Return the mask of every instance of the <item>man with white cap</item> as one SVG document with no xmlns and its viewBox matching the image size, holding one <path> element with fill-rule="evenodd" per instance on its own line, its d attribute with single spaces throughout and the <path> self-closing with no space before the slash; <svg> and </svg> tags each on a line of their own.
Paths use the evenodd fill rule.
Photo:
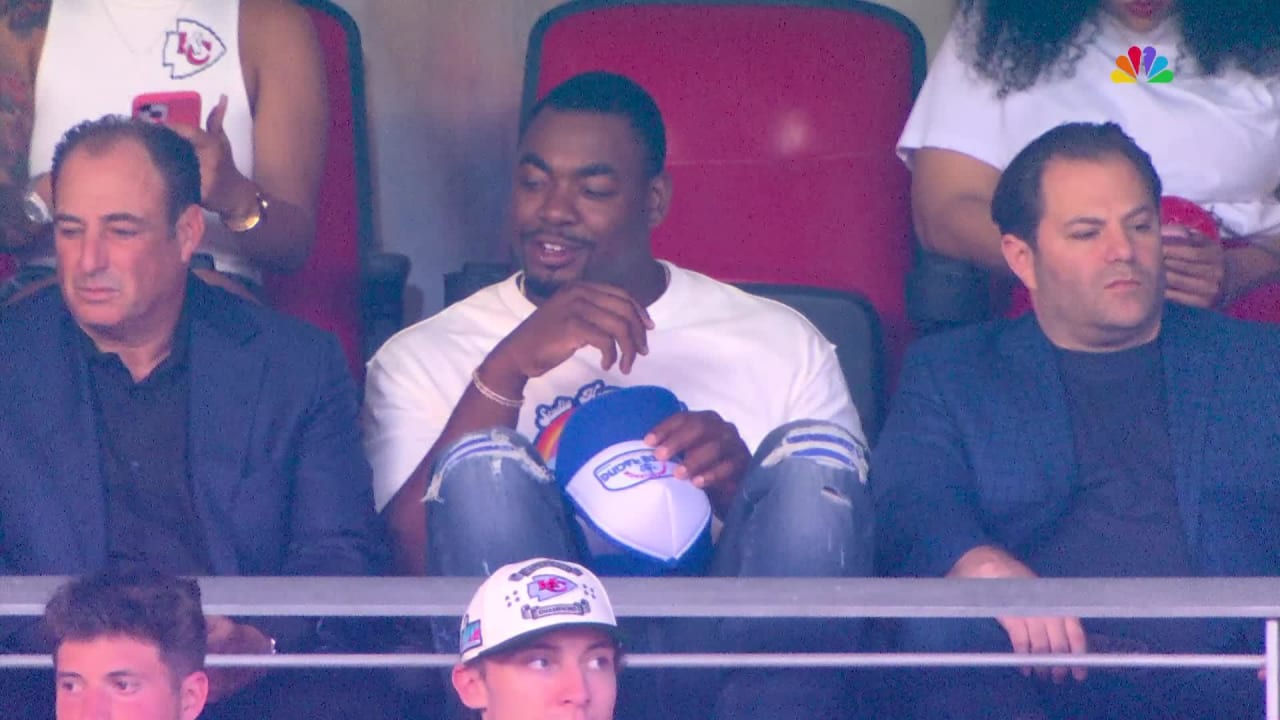
<svg viewBox="0 0 1280 720">
<path fill-rule="evenodd" d="M 476 591 L 461 622 L 460 660 L 452 672 L 452 683 L 464 705 L 479 712 L 482 720 L 510 720 L 564 718 L 612 720 L 617 690 L 618 655 L 617 624 L 608 596 L 598 578 L 580 564 L 544 558 L 537 558 L 500 567 Z"/>
</svg>

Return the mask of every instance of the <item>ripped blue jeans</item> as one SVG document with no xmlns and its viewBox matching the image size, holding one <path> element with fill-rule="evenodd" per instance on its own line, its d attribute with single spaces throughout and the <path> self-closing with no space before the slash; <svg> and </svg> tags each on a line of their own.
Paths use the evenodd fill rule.
<svg viewBox="0 0 1280 720">
<path fill-rule="evenodd" d="M 724 577 L 859 577 L 873 574 L 873 507 L 866 489 L 866 447 L 843 429 L 828 422 L 800 420 L 776 428 L 762 441 L 728 511 L 707 574 Z M 540 555 L 589 563 L 565 497 L 527 439 L 509 429 L 499 428 L 462 437 L 441 456 L 426 496 L 429 575 L 483 577 L 504 564 Z M 856 650 L 862 634 L 862 621 L 725 619 L 718 622 L 670 619 L 626 633 L 629 649 L 647 651 L 819 652 Z M 839 709 L 822 710 L 836 700 L 823 696 L 842 689 L 838 681 L 816 670 L 795 676 L 771 670 L 725 673 L 715 709 L 665 708 L 654 717 L 839 717 Z M 457 626 L 441 624 L 434 630 L 438 652 L 457 652 Z M 698 687 L 677 688 L 665 686 L 636 693 L 652 703 L 651 691 L 667 699 L 697 694 Z M 668 680 L 696 678 L 701 674 L 683 671 L 660 674 Z M 642 717 L 626 710 L 620 700 L 619 717 Z M 713 686 L 704 675 L 692 685 Z M 808 715 L 796 711 L 817 702 Z"/>
</svg>

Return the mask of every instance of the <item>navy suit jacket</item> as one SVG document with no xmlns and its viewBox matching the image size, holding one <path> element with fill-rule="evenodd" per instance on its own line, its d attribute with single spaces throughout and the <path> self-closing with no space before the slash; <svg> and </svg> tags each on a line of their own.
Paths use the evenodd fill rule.
<svg viewBox="0 0 1280 720">
<path fill-rule="evenodd" d="M 190 401 L 188 419 L 188 466 L 194 501 L 214 575 L 358 575 L 370 573 L 376 542 L 370 472 L 359 437 L 355 388 L 336 340 L 324 332 L 191 279 L 188 283 Z M 105 483 L 90 391 L 88 365 L 77 339 L 78 329 L 55 286 L 0 313 L 0 574 L 80 574 L 101 569 L 106 561 Z M 305 645 L 310 625 L 296 621 L 254 621 L 284 645 Z"/>
<path fill-rule="evenodd" d="M 1045 531 L 1065 512 L 1078 470 L 1066 398 L 1053 348 L 1030 314 L 1019 320 L 988 323 L 921 340 L 909 353 L 888 420 L 873 453 L 870 486 L 876 502 L 882 563 L 894 574 L 943 576 L 961 555 L 980 544 L 1015 547 Z M 1173 466 L 1182 525 L 1195 567 L 1204 576 L 1266 576 L 1280 574 L 1280 329 L 1228 319 L 1218 314 L 1170 304 L 1165 308 L 1161 332 Z"/>
</svg>

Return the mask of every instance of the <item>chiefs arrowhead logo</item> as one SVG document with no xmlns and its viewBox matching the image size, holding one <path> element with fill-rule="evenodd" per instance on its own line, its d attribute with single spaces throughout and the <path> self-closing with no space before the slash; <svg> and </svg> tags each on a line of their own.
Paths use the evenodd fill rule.
<svg viewBox="0 0 1280 720">
<path fill-rule="evenodd" d="M 213 30 L 196 21 L 184 18 L 177 20 L 175 30 L 166 33 L 162 62 L 169 69 L 173 79 L 180 79 L 192 76 L 212 66 L 224 56 L 227 49 L 225 44 Z"/>
</svg>

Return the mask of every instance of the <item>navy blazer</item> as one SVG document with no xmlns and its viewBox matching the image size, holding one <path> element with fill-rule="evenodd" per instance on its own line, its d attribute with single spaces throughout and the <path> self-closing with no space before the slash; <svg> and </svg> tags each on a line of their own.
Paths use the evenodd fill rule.
<svg viewBox="0 0 1280 720">
<path fill-rule="evenodd" d="M 943 576 L 960 556 L 977 545 L 1018 546 L 1044 531 L 1064 513 L 1078 471 L 1066 398 L 1053 348 L 1032 314 L 1019 320 L 990 322 L 921 340 L 909 353 L 890 414 L 872 458 L 870 485 L 876 504 L 882 564 L 894 574 Z M 1165 307 L 1161 331 L 1170 439 L 1179 509 L 1193 564 L 1204 576 L 1265 576 L 1280 573 L 1280 329 L 1235 320 L 1213 313 L 1171 304 Z"/>
<path fill-rule="evenodd" d="M 187 461 L 195 505 L 214 575 L 359 575 L 371 572 L 376 544 L 370 470 L 359 437 L 355 388 L 336 340 L 322 331 L 191 279 L 188 284 L 190 399 Z M 78 329 L 55 286 L 0 313 L 0 574 L 81 574 L 102 568 L 106 560 L 105 485 L 90 393 L 88 364 L 77 340 Z M 285 645 L 306 644 L 307 625 L 295 622 L 254 621 Z"/>
</svg>

